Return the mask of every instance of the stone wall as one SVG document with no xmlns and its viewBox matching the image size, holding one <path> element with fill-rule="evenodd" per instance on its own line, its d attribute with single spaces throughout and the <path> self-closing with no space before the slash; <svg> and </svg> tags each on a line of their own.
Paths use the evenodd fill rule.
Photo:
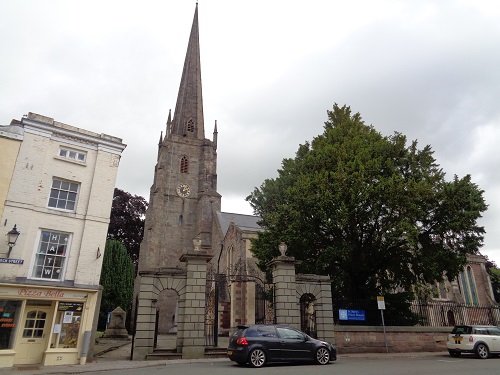
<svg viewBox="0 0 500 375">
<path fill-rule="evenodd" d="M 431 352 L 446 351 L 446 344 L 447 336 L 451 331 L 451 327 L 386 327 L 387 349 L 389 353 L 420 352 Z M 377 326 L 335 326 L 335 345 L 337 346 L 339 354 L 352 353 L 386 353 L 386 348 L 383 327 Z"/>
</svg>

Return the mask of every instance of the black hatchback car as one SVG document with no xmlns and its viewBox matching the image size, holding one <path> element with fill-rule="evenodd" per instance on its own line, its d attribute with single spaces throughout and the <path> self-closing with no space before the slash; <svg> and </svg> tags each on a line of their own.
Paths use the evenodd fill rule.
<svg viewBox="0 0 500 375">
<path fill-rule="evenodd" d="M 296 329 L 291 327 L 278 325 L 249 325 L 247 326 L 240 326 L 230 338 L 227 353 L 230 360 L 242 365 L 248 363 L 253 367 L 261 367 L 270 362 L 314 361 L 318 364 L 325 365 L 331 361 L 335 361 L 337 357 L 336 348 L 331 344 L 327 342 L 315 339 Z"/>
</svg>

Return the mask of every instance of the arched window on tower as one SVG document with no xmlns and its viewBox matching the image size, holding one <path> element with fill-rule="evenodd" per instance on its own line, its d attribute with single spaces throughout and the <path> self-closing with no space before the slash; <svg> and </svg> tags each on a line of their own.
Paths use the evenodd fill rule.
<svg viewBox="0 0 500 375">
<path fill-rule="evenodd" d="M 183 156 L 181 159 L 180 164 L 180 172 L 183 173 L 188 173 L 188 160 L 187 156 Z"/>
<path fill-rule="evenodd" d="M 193 119 L 189 119 L 187 122 L 187 124 L 186 128 L 188 132 L 194 132 L 194 123 Z"/>
</svg>

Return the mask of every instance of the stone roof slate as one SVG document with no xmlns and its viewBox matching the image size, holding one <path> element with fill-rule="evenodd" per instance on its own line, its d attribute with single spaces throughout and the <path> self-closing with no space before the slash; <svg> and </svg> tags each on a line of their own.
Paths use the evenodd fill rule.
<svg viewBox="0 0 500 375">
<path fill-rule="evenodd" d="M 258 216 L 239 214 L 235 213 L 217 212 L 217 216 L 222 229 L 224 235 L 226 234 L 229 227 L 232 222 L 242 230 L 246 231 L 250 231 L 257 232 L 262 230 L 261 226 L 256 223 L 262 219 Z"/>
</svg>

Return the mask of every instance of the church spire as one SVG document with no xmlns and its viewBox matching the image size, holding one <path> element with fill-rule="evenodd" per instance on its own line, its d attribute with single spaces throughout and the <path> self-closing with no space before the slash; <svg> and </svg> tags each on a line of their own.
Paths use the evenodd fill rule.
<svg viewBox="0 0 500 375">
<path fill-rule="evenodd" d="M 184 64 L 174 115 L 172 123 L 171 132 L 178 135 L 192 137 L 199 139 L 204 139 L 204 122 L 203 111 L 202 88 L 199 40 L 198 13 L 198 3 L 196 5 L 193 22 Z"/>
</svg>

